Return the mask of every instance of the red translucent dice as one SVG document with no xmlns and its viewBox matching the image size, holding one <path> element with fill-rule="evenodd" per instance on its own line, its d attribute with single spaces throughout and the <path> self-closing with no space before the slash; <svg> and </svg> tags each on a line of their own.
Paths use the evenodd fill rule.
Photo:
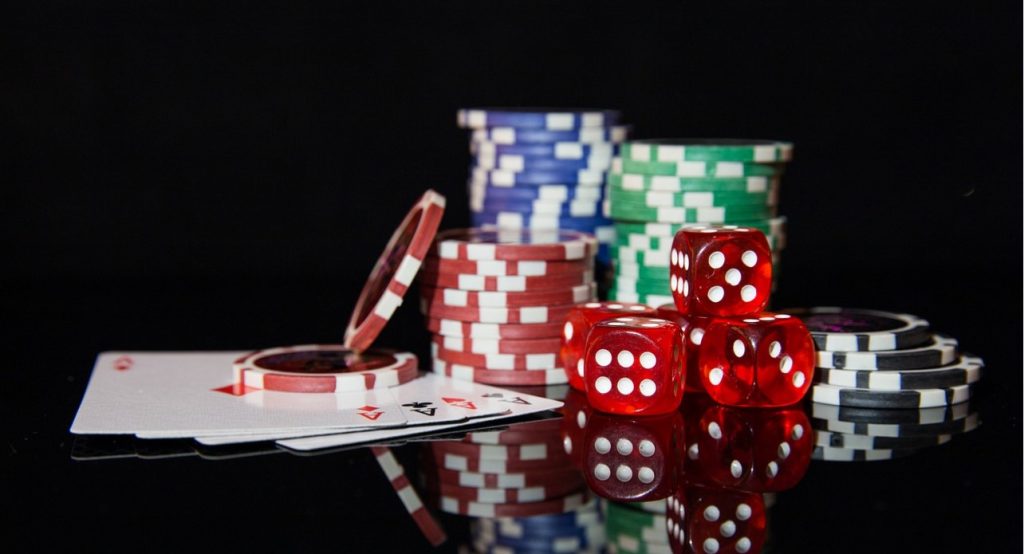
<svg viewBox="0 0 1024 554">
<path fill-rule="evenodd" d="M 771 286 L 772 266 L 771 253 L 765 235 L 757 229 L 732 226 L 705 226 L 685 226 L 675 235 L 670 253 L 670 285 L 674 301 L 680 313 L 716 316 L 739 316 L 758 313 L 767 305 Z"/>
<path fill-rule="evenodd" d="M 567 315 L 563 330 L 561 356 L 570 386 L 578 390 L 584 391 L 583 372 L 583 357 L 586 347 L 587 336 L 594 325 L 606 319 L 624 316 L 654 316 L 657 312 L 652 308 L 642 304 L 619 302 L 592 302 L 575 306 Z"/>
<path fill-rule="evenodd" d="M 564 451 L 569 458 L 571 463 L 574 467 L 579 468 L 583 456 L 585 432 L 593 412 L 588 403 L 585 394 L 576 390 L 570 390 L 564 400 L 564 404 L 560 411 L 563 415 L 560 434 Z"/>
<path fill-rule="evenodd" d="M 699 375 L 704 389 L 716 401 L 724 405 L 747 407 L 774 407 L 791 405 L 801 400 L 811 385 L 815 362 L 814 344 L 809 332 L 799 319 L 783 314 L 760 313 L 757 317 L 740 319 L 736 318 L 722 318 L 712 321 L 702 337 L 699 355 Z"/>
<path fill-rule="evenodd" d="M 755 554 L 761 551 L 766 537 L 766 508 L 761 494 L 687 484 L 666 500 L 667 531 L 671 550 L 674 554 L 687 553 Z"/>
<path fill-rule="evenodd" d="M 682 418 L 678 411 L 668 414 L 652 417 L 625 417 L 594 413 L 586 429 L 581 468 L 589 488 L 602 497 L 621 502 L 632 502 L 656 500 L 666 498 L 676 490 L 679 472 L 677 468 L 683 441 Z"/>
<path fill-rule="evenodd" d="M 655 415 L 676 411 L 682 398 L 685 381 L 684 365 L 685 355 L 681 331 L 676 324 L 662 319 L 638 317 L 620 317 L 599 322 L 589 333 L 584 361 L 585 386 L 588 400 L 592 407 L 602 412 L 629 415 Z"/>
<path fill-rule="evenodd" d="M 776 492 L 790 489 L 802 479 L 808 468 L 814 447 L 813 434 L 807 415 L 800 408 L 757 410 L 749 410 L 720 406 L 713 406 L 705 410 L 697 427 L 688 438 L 693 471 L 702 474 L 705 479 L 725 487 L 755 492 Z"/>
<path fill-rule="evenodd" d="M 657 316 L 677 324 L 680 328 L 684 340 L 686 381 L 685 382 L 685 392 L 692 393 L 705 392 L 699 376 L 699 351 L 705 330 L 712 318 L 695 315 L 682 315 L 674 304 L 666 304 L 657 308 Z"/>
</svg>

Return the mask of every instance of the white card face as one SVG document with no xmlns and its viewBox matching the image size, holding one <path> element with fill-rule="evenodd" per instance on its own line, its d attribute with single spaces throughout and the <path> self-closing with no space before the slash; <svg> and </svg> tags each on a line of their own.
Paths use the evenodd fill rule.
<svg viewBox="0 0 1024 554">
<path fill-rule="evenodd" d="M 426 373 L 411 382 L 389 389 L 410 426 L 462 422 L 472 419 L 504 414 L 512 411 L 505 403 L 483 396 L 494 391 L 480 389 L 473 384 L 457 381 L 432 373 Z M 338 433 L 336 429 L 310 430 L 300 434 L 292 432 L 271 432 L 255 434 L 220 435 L 195 436 L 198 442 L 208 445 L 219 445 L 303 437 Z M 344 433 L 361 431 L 358 429 L 346 429 Z"/>
<path fill-rule="evenodd" d="M 560 401 L 508 391 L 495 387 L 438 376 L 436 378 L 446 380 L 453 389 L 476 401 L 492 403 L 509 411 L 500 415 L 479 418 L 455 424 L 408 427 L 396 429 L 378 429 L 366 431 L 278 440 L 277 444 L 293 450 L 306 451 L 365 443 L 374 443 L 421 433 L 440 431 L 476 424 L 487 421 L 498 421 L 538 412 L 556 409 L 564 404 Z"/>
<path fill-rule="evenodd" d="M 403 426 L 406 421 L 388 389 L 342 394 L 316 394 L 288 393 L 248 389 L 244 391 L 233 390 L 232 362 L 245 352 L 107 352 L 98 357 L 87 389 L 71 429 L 75 434 L 135 434 L 162 438 L 234 433 L 269 432 L 286 432 L 299 433 L 311 429 Z"/>
</svg>

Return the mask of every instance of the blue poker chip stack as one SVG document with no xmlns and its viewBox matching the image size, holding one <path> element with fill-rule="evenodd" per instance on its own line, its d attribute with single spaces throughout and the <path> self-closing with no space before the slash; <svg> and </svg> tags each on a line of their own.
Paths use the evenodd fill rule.
<svg viewBox="0 0 1024 554">
<path fill-rule="evenodd" d="M 494 226 L 505 228 L 549 229 L 568 229 L 595 234 L 601 244 L 597 259 L 599 263 L 608 264 L 614 232 L 611 222 L 602 212 L 607 175 L 620 143 L 626 139 L 629 128 L 619 125 L 620 113 L 612 110 L 561 109 L 553 108 L 469 108 L 458 111 L 458 126 L 471 130 L 470 150 L 472 161 L 468 186 L 472 221 L 475 227 Z"/>
</svg>

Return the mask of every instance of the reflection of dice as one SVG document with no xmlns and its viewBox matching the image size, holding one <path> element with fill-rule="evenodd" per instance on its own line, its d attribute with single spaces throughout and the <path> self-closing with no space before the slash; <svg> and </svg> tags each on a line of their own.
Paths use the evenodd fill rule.
<svg viewBox="0 0 1024 554">
<path fill-rule="evenodd" d="M 697 444 L 696 458 L 692 459 L 691 466 L 706 479 L 726 487 L 753 492 L 777 492 L 792 488 L 801 480 L 808 469 L 813 448 L 813 434 L 806 414 L 800 408 L 755 410 L 747 410 L 714 405 L 705 411 L 696 430 L 688 438 L 691 445 Z"/>
<path fill-rule="evenodd" d="M 561 410 L 563 417 L 561 424 L 561 437 L 564 451 L 574 467 L 579 469 L 584 449 L 583 443 L 585 436 L 585 431 L 591 417 L 592 412 L 584 393 L 570 389 L 565 399 Z"/>
<path fill-rule="evenodd" d="M 683 394 L 685 353 L 679 326 L 663 319 L 630 317 L 620 317 L 601 322 L 594 326 L 589 333 L 584 361 L 585 382 L 588 401 L 597 410 L 610 413 L 633 415 L 652 415 L 668 413 L 677 410 Z"/>
<path fill-rule="evenodd" d="M 760 552 L 765 539 L 766 513 L 762 496 L 757 493 L 749 493 L 689 484 L 682 487 L 666 501 L 667 529 L 669 543 L 673 553 L 743 554 Z"/>
<path fill-rule="evenodd" d="M 760 312 L 767 304 L 771 286 L 772 264 L 771 255 L 767 241 L 763 233 L 755 229 L 728 225 L 722 226 L 699 225 L 685 227 L 676 233 L 670 253 L 670 285 L 675 303 L 681 313 L 720 316 L 738 316 Z"/>
<path fill-rule="evenodd" d="M 714 319 L 709 317 L 693 315 L 682 315 L 674 304 L 666 304 L 657 308 L 657 317 L 674 322 L 679 326 L 683 337 L 685 354 L 685 371 L 686 375 L 685 388 L 686 393 L 697 392 L 705 392 L 699 374 L 699 350 L 707 325 Z"/>
<path fill-rule="evenodd" d="M 601 321 L 615 317 L 630 316 L 655 316 L 655 310 L 647 305 L 622 302 L 591 302 L 576 306 L 567 315 L 563 330 L 561 356 L 570 385 L 578 390 L 585 390 L 583 378 L 583 356 L 585 351 L 587 337 L 592 327 Z"/>
<path fill-rule="evenodd" d="M 589 487 L 600 496 L 616 501 L 627 502 L 658 500 L 667 497 L 675 490 L 678 476 L 677 464 L 683 443 L 682 419 L 678 411 L 661 416 L 647 417 L 627 417 L 598 414 L 592 416 L 586 430 L 583 446 L 582 469 Z"/>
<path fill-rule="evenodd" d="M 801 400 L 810 388 L 814 370 L 815 354 L 813 341 L 807 329 L 799 319 L 785 314 L 762 313 L 757 316 L 743 319 L 722 318 L 713 320 L 703 334 L 699 356 L 699 374 L 704 388 L 713 399 L 724 405 L 751 407 L 774 407 L 791 405 Z"/>
</svg>

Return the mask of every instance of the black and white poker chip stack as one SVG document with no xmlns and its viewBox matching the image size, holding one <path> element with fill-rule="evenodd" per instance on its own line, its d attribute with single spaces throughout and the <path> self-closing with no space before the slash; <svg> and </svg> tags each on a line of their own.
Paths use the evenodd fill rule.
<svg viewBox="0 0 1024 554">
<path fill-rule="evenodd" d="M 817 367 L 811 396 L 813 424 L 816 428 L 814 458 L 832 461 L 867 461 L 900 457 L 949 441 L 953 435 L 974 430 L 980 422 L 968 403 L 981 374 L 984 362 L 979 358 L 959 351 L 957 339 L 931 332 L 928 322 L 918 316 L 871 310 L 820 307 L 787 311 L 802 318 L 810 331 L 817 347 Z"/>
</svg>

